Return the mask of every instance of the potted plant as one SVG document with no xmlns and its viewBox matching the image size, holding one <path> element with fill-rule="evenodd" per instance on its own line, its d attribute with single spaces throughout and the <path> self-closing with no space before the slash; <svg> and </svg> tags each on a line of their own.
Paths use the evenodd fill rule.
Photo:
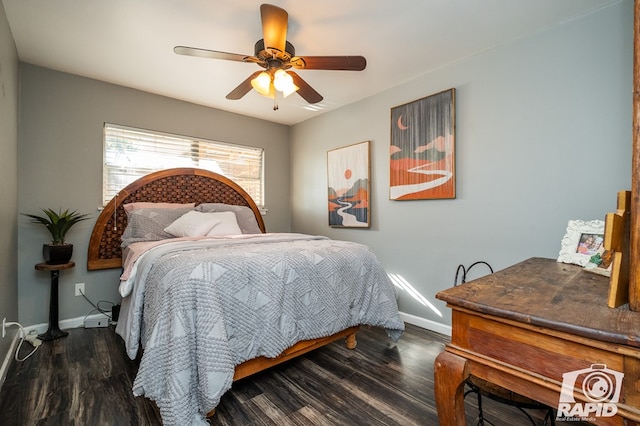
<svg viewBox="0 0 640 426">
<path fill-rule="evenodd" d="M 70 230 L 72 226 L 79 222 L 89 218 L 87 214 L 80 214 L 75 211 L 63 210 L 59 209 L 57 212 L 52 209 L 41 209 L 46 214 L 43 216 L 22 213 L 26 216 L 32 219 L 32 222 L 44 225 L 51 234 L 52 240 L 50 244 L 43 244 L 43 255 L 47 264 L 64 264 L 70 261 L 73 251 L 73 245 L 65 242 L 66 233 Z"/>
</svg>

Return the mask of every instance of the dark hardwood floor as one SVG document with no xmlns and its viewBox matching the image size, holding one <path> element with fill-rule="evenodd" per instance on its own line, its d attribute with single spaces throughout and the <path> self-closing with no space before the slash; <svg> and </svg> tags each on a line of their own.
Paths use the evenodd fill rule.
<svg viewBox="0 0 640 426">
<path fill-rule="evenodd" d="M 363 328 L 358 335 L 358 346 L 354 351 L 346 349 L 342 343 L 335 343 L 262 373 L 235 383 L 231 391 L 225 394 L 210 424 L 217 425 L 438 425 L 433 389 L 433 361 L 449 338 L 408 324 L 406 334 L 396 343 L 392 342 L 380 328 Z M 23 363 L 13 362 L 0 394 L 0 425 L 161 425 L 159 413 L 154 403 L 144 398 L 134 398 L 131 391 L 138 364 L 127 359 L 122 341 L 111 328 L 79 329 L 69 330 L 69 336 L 43 344 L 37 352 Z M 529 421 L 517 409 L 483 398 L 485 417 L 495 425 L 527 425 Z M 466 400 L 468 425 L 477 424 L 477 409 L 475 397 L 471 394 Z M 541 425 L 544 413 L 536 410 L 530 412 Z M 32 348 L 26 342 L 20 354 L 24 356 Z"/>
</svg>

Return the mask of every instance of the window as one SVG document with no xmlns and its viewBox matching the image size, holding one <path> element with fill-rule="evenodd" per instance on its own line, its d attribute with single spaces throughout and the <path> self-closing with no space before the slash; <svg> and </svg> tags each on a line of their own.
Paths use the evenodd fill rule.
<svg viewBox="0 0 640 426">
<path fill-rule="evenodd" d="M 105 205 L 123 188 L 140 177 L 159 170 L 177 167 L 196 167 L 216 172 L 232 180 L 242 187 L 260 207 L 264 207 L 263 149 L 163 133 L 104 123 L 103 205 Z"/>
</svg>

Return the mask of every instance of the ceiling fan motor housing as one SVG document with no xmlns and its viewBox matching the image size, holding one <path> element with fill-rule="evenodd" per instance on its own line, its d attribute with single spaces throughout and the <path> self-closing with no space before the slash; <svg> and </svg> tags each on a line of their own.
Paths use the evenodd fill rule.
<svg viewBox="0 0 640 426">
<path fill-rule="evenodd" d="M 295 56 L 295 48 L 291 43 L 287 41 L 285 46 L 285 50 L 286 51 L 282 52 L 277 49 L 273 48 L 265 49 L 264 39 L 260 39 L 255 43 L 254 52 L 255 56 L 263 61 L 266 61 L 273 58 L 273 52 L 275 53 L 276 58 L 281 60 L 283 62 L 288 62 L 291 58 Z"/>
</svg>

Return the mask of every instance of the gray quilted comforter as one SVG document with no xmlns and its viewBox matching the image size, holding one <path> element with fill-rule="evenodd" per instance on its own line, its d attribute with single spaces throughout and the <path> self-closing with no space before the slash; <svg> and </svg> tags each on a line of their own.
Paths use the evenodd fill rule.
<svg viewBox="0 0 640 426">
<path fill-rule="evenodd" d="M 141 336 L 144 352 L 133 388 L 134 393 L 155 400 L 167 425 L 207 424 L 204 415 L 216 407 L 221 397 L 231 386 L 235 365 L 258 356 L 274 357 L 298 341 L 327 336 L 351 326 L 362 324 L 384 327 L 391 338 L 397 340 L 405 329 L 398 313 L 395 290 L 382 267 L 368 247 L 355 243 L 297 234 L 266 234 L 263 238 L 173 243 L 161 246 L 139 259 L 135 283 L 142 295 L 137 301 L 144 306 Z"/>
</svg>

